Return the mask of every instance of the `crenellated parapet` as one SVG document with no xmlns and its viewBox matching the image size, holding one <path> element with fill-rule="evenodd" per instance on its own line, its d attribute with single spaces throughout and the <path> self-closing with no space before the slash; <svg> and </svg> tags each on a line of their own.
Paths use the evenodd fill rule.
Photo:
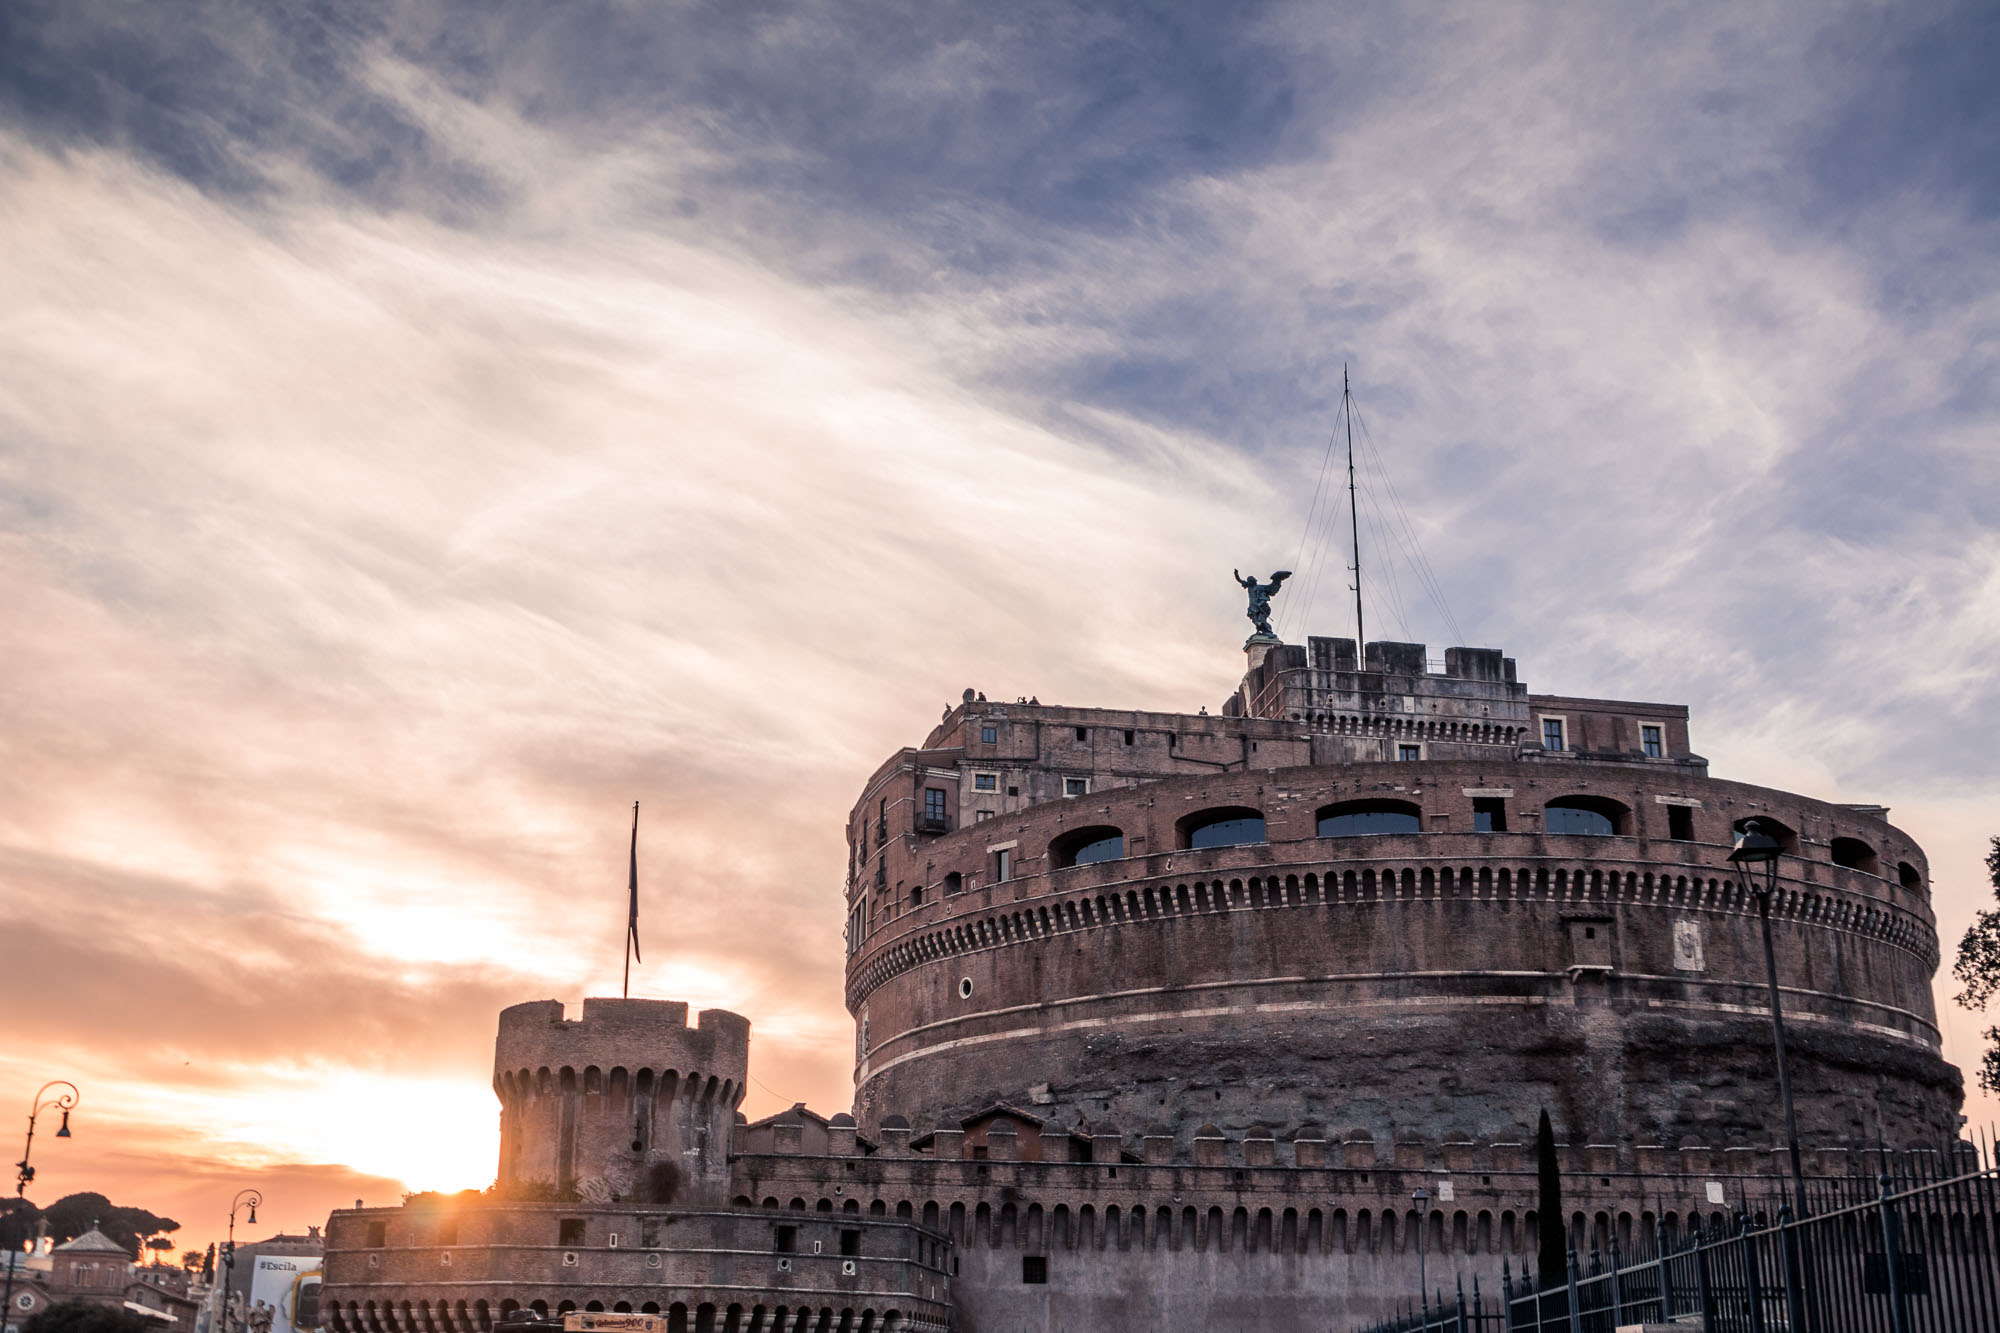
<svg viewBox="0 0 2000 1333">
<path fill-rule="evenodd" d="M 520 1003 L 501 1012 L 496 1046 L 494 1088 L 503 1108 L 498 1184 L 516 1192 L 542 1185 L 560 1196 L 662 1203 L 712 1201 L 723 1194 L 730 1130 L 746 1084 L 750 1023 L 724 1010 L 703 1010 L 690 1028 L 687 1004 L 671 1001 L 592 998 L 584 1000 L 580 1018 L 570 1019 L 559 1001 Z"/>
</svg>

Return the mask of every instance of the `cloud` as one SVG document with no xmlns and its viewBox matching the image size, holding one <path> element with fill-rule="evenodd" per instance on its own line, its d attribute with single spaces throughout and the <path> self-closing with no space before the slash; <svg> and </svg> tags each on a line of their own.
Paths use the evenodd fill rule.
<svg viewBox="0 0 2000 1333">
<path fill-rule="evenodd" d="M 1536 689 L 1685 700 L 1718 773 L 1888 804 L 1930 844 L 1948 936 L 1978 896 L 1979 817 L 1965 796 L 1990 780 L 1996 590 L 1993 336 L 1993 190 L 1963 146 L 1990 107 L 1964 69 L 1992 26 L 1970 11 L 1663 10 L 1642 15 L 1500 7 L 1420 18 L 1394 6 L 1163 10 L 893 6 L 357 5 L 313 21 L 282 11 L 11 8 L 1 40 L 28 54 L 0 85 L 0 565 L 14 613 L 0 623 L 0 915 L 26 952 L 18 1080 L 85 1068 L 121 1136 L 171 1104 L 146 1143 L 264 1171 L 252 1125 L 218 1138 L 209 1125 L 233 1096 L 262 1109 L 269 1142 L 386 1177 L 409 1159 L 340 1137 L 337 1106 L 294 1094 L 318 1081 L 478 1120 L 493 1007 L 616 984 L 625 810 L 642 801 L 648 990 L 742 1010 L 759 1025 L 752 1106 L 845 1102 L 849 1040 L 839 992 L 841 820 L 862 776 L 970 683 L 997 696 L 1193 710 L 1231 688 L 1240 611 L 1222 570 L 1294 561 L 1347 361 L 1364 411 L 1371 624 L 1398 637 L 1504 645 Z M 1344 629 L 1337 541 L 1288 590 L 1287 631 Z M 1452 609 L 1435 608 L 1402 546 L 1398 499 Z"/>
</svg>

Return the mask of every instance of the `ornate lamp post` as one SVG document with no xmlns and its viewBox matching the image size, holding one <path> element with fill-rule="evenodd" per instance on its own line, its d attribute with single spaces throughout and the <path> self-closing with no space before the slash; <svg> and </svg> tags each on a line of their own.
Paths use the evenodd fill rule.
<svg viewBox="0 0 2000 1333">
<path fill-rule="evenodd" d="M 229 1310 L 234 1264 L 234 1244 L 233 1237 L 237 1210 L 240 1205 L 248 1204 L 247 1224 L 256 1224 L 256 1207 L 263 1202 L 262 1194 L 254 1188 L 247 1188 L 238 1192 L 232 1200 L 229 1211 L 227 1237 L 222 1251 L 224 1268 L 217 1326 L 211 1333 L 229 1333 Z"/>
<path fill-rule="evenodd" d="M 1418 1220 L 1418 1233 L 1419 1285 L 1423 1308 L 1428 1312 L 1428 1296 L 1426 1252 L 1426 1235 L 1428 1228 L 1428 1192 L 1420 1187 L 1411 1196 L 1416 1209 Z"/>
<path fill-rule="evenodd" d="M 57 1109 L 61 1112 L 61 1121 L 54 1137 L 72 1138 L 69 1126 L 69 1113 L 78 1103 L 81 1095 L 75 1085 L 65 1080 L 53 1080 L 40 1087 L 32 1100 L 23 1157 L 17 1164 L 17 1203 L 24 1199 L 26 1185 L 33 1181 L 35 1173 L 31 1163 L 32 1145 L 38 1117 L 44 1110 Z M 19 1247 L 10 1244 L 4 1286 L 4 1295 L 0 1295 L 0 1331 L 8 1327 L 13 1315 L 12 1298 Z M 61 1090 L 50 1096 L 52 1088 Z"/>
<path fill-rule="evenodd" d="M 1778 1085 L 1794 1189 L 1794 1216 L 1801 1221 L 1807 1216 L 1807 1199 L 1794 1104 L 1789 1077 L 1786 1037 L 1771 928 L 1770 905 L 1775 892 L 1778 864 L 1783 848 L 1778 839 L 1764 832 L 1761 820 L 1745 820 L 1728 858 L 1741 888 L 1755 899 L 1760 917 Z M 1764 868 L 1761 877 L 1753 873 L 1754 865 Z"/>
</svg>

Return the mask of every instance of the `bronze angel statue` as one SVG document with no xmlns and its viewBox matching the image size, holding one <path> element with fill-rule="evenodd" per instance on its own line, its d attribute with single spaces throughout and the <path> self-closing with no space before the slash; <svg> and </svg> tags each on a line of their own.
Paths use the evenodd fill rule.
<svg viewBox="0 0 2000 1333">
<path fill-rule="evenodd" d="M 1258 635 L 1276 637 L 1270 625 L 1271 599 L 1285 580 L 1291 576 L 1291 571 L 1277 571 L 1272 574 L 1268 583 L 1259 583 L 1255 577 L 1245 578 L 1238 570 L 1232 570 L 1235 581 L 1248 592 L 1248 607 L 1245 614 L 1252 622 Z"/>
</svg>

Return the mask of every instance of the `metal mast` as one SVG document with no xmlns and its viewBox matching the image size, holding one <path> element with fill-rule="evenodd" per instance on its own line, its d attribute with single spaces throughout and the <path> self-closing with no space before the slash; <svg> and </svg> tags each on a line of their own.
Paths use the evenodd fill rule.
<svg viewBox="0 0 2000 1333">
<path fill-rule="evenodd" d="M 1358 508 L 1356 502 L 1356 479 L 1353 438 L 1351 398 L 1347 364 L 1343 364 L 1343 415 L 1345 420 L 1352 559 L 1350 570 L 1354 577 L 1351 587 L 1355 597 L 1357 666 L 1365 666 L 1365 632 L 1363 614 L 1362 581 L 1358 531 Z"/>
</svg>

